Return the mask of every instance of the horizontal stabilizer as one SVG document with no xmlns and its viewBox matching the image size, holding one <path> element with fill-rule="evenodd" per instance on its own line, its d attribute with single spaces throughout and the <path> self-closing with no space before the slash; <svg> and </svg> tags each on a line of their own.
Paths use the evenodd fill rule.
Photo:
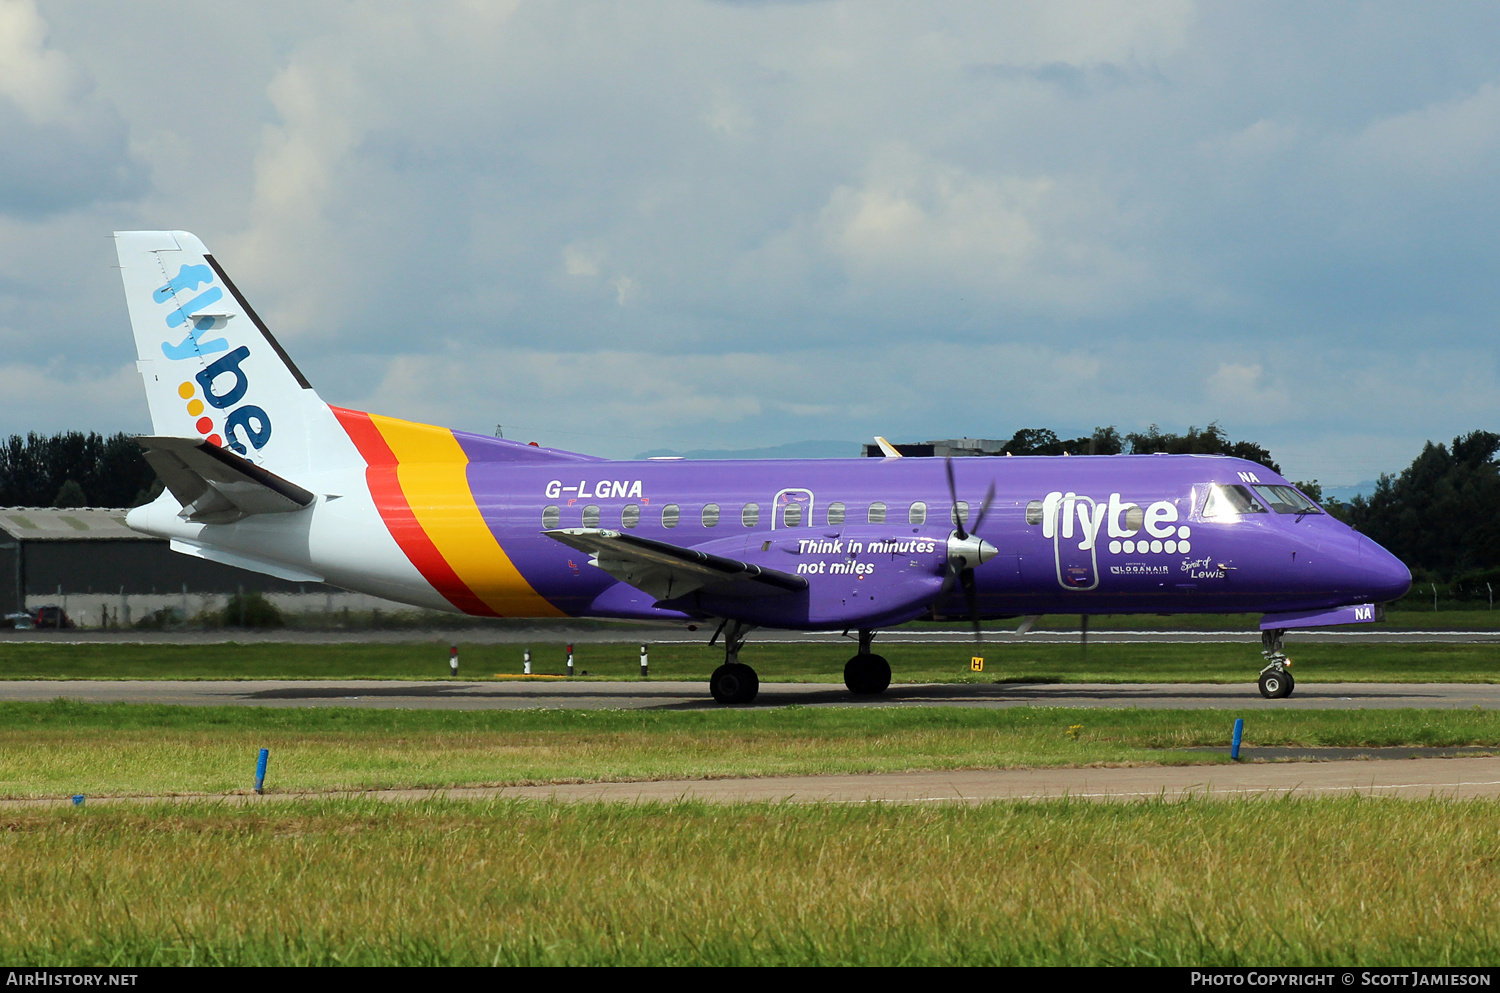
<svg viewBox="0 0 1500 993">
<path fill-rule="evenodd" d="M 803 591 L 809 586 L 805 578 L 725 557 L 605 529 L 549 529 L 541 533 L 592 556 L 590 564 L 662 601 L 668 601 L 699 591 L 719 596 L 757 597 Z"/>
<path fill-rule="evenodd" d="M 200 439 L 176 437 L 141 437 L 136 439 L 144 449 L 144 457 L 183 508 L 178 516 L 195 523 L 227 524 L 255 514 L 286 513 L 300 510 L 313 502 L 315 494 L 225 449 Z"/>
</svg>

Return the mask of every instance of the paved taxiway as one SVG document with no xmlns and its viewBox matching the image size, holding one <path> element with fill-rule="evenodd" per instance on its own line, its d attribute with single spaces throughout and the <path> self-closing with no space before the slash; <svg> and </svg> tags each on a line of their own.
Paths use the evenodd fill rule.
<svg viewBox="0 0 1500 993">
<path fill-rule="evenodd" d="M 972 803 L 996 800 L 1034 800 L 1067 797 L 1097 801 L 1163 800 L 1351 796 L 1402 798 L 1500 798 L 1500 757 L 1462 757 L 1379 761 L 1285 762 L 1203 766 L 1104 768 L 1057 768 L 770 777 L 751 779 L 679 780 L 502 787 L 302 794 L 294 793 L 92 798 L 87 803 L 210 801 L 237 805 L 312 798 L 361 797 L 390 801 L 416 801 L 430 798 L 559 800 L 574 802 L 667 802 L 671 801 L 813 803 Z M 0 809 L 67 805 L 67 797 L 0 801 Z"/>
<path fill-rule="evenodd" d="M 342 707 L 478 710 L 539 708 L 692 710 L 716 708 L 703 681 L 669 681 L 517 680 L 486 681 L 268 680 L 246 681 L 0 680 L 0 701 L 45 701 L 60 697 L 95 703 L 127 702 L 201 706 Z M 1276 709 L 1500 708 L 1500 684 L 1460 683 L 1299 683 L 1293 698 L 1265 701 L 1253 684 L 1142 683 L 1134 684 L 896 684 L 878 698 L 855 698 L 841 684 L 765 683 L 753 706 L 888 706 L 1224 708 L 1248 712 Z"/>
</svg>

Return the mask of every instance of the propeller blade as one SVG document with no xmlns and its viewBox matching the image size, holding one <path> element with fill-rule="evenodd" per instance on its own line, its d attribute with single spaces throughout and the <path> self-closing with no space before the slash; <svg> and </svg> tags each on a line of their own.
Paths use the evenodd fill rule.
<svg viewBox="0 0 1500 993">
<path fill-rule="evenodd" d="M 975 579 L 972 570 L 963 570 L 960 576 L 964 591 L 965 598 L 973 625 L 976 643 L 982 641 L 982 634 Z"/>
<path fill-rule="evenodd" d="M 989 485 L 983 502 L 978 512 L 973 521 L 971 530 L 977 532 L 980 525 L 992 502 L 995 495 L 995 485 L 992 479 Z"/>
<path fill-rule="evenodd" d="M 952 456 L 946 456 L 945 461 L 945 466 L 950 495 L 952 510 L 952 518 L 955 523 L 959 540 L 966 540 L 968 536 L 962 517 L 959 510 Z"/>
<path fill-rule="evenodd" d="M 952 591 L 954 587 L 959 581 L 959 573 L 960 571 L 956 565 L 950 563 L 946 568 L 946 572 L 943 583 L 934 602 L 940 602 L 946 598 Z"/>
</svg>

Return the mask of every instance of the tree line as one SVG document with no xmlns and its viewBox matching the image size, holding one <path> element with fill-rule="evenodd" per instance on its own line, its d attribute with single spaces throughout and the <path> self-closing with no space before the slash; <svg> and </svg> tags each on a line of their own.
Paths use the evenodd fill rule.
<svg viewBox="0 0 1500 993">
<path fill-rule="evenodd" d="M 1372 495 L 1356 497 L 1347 503 L 1324 501 L 1327 510 L 1388 549 L 1410 567 L 1418 581 L 1433 580 L 1480 588 L 1486 581 L 1500 588 L 1500 452 L 1500 434 L 1476 430 L 1454 438 L 1451 446 L 1429 441 L 1407 469 L 1398 474 L 1381 474 Z"/>
<path fill-rule="evenodd" d="M 122 432 L 108 437 L 96 433 L 66 432 L 48 436 L 35 433 L 10 436 L 0 447 L 0 506 L 59 507 L 131 507 L 150 502 L 162 489 L 135 440 Z"/>
<path fill-rule="evenodd" d="M 1018 431 L 1003 448 L 1003 453 L 1013 455 L 1059 455 L 1174 454 L 1222 454 L 1254 461 L 1280 473 L 1280 468 L 1266 448 L 1253 442 L 1232 440 L 1216 421 L 1204 428 L 1190 427 L 1183 434 L 1164 432 L 1154 423 L 1146 431 L 1122 434 L 1114 426 L 1096 427 L 1091 435 L 1065 440 L 1049 429 L 1024 428 Z"/>
</svg>

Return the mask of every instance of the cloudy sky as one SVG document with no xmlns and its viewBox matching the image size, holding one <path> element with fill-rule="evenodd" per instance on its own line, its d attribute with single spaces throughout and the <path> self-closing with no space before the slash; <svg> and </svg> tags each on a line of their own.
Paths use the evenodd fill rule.
<svg viewBox="0 0 1500 993">
<path fill-rule="evenodd" d="M 1292 476 L 1345 485 L 1405 466 L 1424 440 L 1497 425 L 1496 327 L 1500 222 L 1500 7 L 1492 3 L 890 2 L 255 3 L 0 1 L 0 431 L 148 430 L 109 231 L 182 227 L 204 238 L 329 402 L 421 420 L 621 457 L 652 448 L 755 447 L 808 439 L 1007 437 L 1018 428 L 1221 424 L 1269 447 Z"/>
</svg>

